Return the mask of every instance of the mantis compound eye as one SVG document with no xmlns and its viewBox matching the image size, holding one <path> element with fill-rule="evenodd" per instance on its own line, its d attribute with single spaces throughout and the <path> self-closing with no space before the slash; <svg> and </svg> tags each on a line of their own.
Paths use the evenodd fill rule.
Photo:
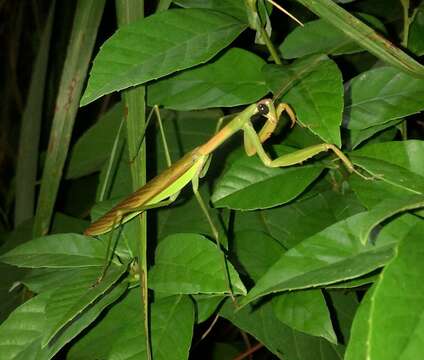
<svg viewBox="0 0 424 360">
<path fill-rule="evenodd" d="M 258 113 L 261 115 L 265 115 L 269 113 L 269 108 L 266 104 L 262 103 L 260 103 L 257 105 Z"/>
</svg>

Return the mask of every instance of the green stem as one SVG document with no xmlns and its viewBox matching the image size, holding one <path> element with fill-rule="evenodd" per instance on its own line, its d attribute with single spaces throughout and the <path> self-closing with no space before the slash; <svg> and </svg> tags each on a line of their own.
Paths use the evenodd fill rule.
<svg viewBox="0 0 424 360">
<path fill-rule="evenodd" d="M 260 34 L 265 43 L 266 46 L 273 60 L 276 64 L 281 65 L 282 63 L 277 50 L 272 42 L 265 29 L 260 25 L 259 28 Z"/>
<path fill-rule="evenodd" d="M 143 186 L 146 182 L 146 148 L 144 140 L 140 147 L 139 140 L 144 134 L 147 126 L 145 114 L 146 110 L 145 99 L 145 86 L 140 86 L 126 90 L 122 92 L 126 110 L 127 138 L 129 158 L 134 160 L 130 163 L 133 187 L 134 191 Z M 142 310 L 143 316 L 143 328 L 145 336 L 146 354 L 147 360 L 152 360 L 152 354 L 150 336 L 149 313 L 149 304 L 147 276 L 148 267 L 147 260 L 147 215 L 144 211 L 139 217 L 139 221 L 138 250 L 139 268 Z M 119 25 L 123 25 L 144 17 L 144 0 L 116 0 L 116 6 Z"/>
<path fill-rule="evenodd" d="M 400 0 L 401 4 L 403 8 L 403 37 L 402 44 L 406 49 L 408 45 L 409 32 L 409 28 L 411 21 L 410 22 L 409 14 L 410 0 Z M 407 140 L 407 124 L 406 120 L 404 120 L 401 125 L 400 132 L 401 130 L 401 135 L 403 140 Z"/>
<path fill-rule="evenodd" d="M 410 22 L 409 13 L 410 1 L 408 0 L 400 0 L 401 3 L 403 8 L 403 36 L 402 45 L 406 48 L 408 44 L 409 30 Z"/>
</svg>

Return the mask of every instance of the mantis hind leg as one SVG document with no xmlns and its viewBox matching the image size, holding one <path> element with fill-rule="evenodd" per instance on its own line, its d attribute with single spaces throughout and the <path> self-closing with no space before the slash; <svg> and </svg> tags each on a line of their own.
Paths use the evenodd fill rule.
<svg viewBox="0 0 424 360">
<path fill-rule="evenodd" d="M 233 303 L 236 305 L 236 300 L 232 288 L 229 273 L 228 265 L 224 251 L 222 249 L 221 243 L 219 237 L 219 233 L 209 212 L 208 205 L 204 201 L 198 189 L 199 185 L 199 177 L 197 176 L 192 179 L 192 185 L 194 194 L 199 205 L 207 220 L 212 231 L 213 236 L 215 240 L 217 248 L 222 255 L 222 265 L 226 283 L 227 289 Z"/>
</svg>

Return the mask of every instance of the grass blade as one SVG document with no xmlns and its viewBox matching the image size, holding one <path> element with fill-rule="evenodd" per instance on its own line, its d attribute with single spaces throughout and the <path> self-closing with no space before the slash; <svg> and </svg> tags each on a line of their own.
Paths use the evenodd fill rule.
<svg viewBox="0 0 424 360">
<path fill-rule="evenodd" d="M 59 91 L 57 96 L 55 113 L 51 130 L 49 143 L 38 202 L 34 227 L 34 236 L 45 235 L 48 231 L 64 165 L 68 152 L 71 135 L 77 111 L 83 84 L 87 71 L 104 6 L 105 0 L 94 1 L 79 0 L 76 7 L 73 26 L 61 79 Z"/>
<path fill-rule="evenodd" d="M 27 101 L 22 118 L 20 134 L 16 176 L 16 192 L 14 222 L 15 227 L 34 215 L 35 191 L 39 141 L 44 93 L 50 43 L 55 5 L 55 0 L 50 7 L 48 18 L 42 36 L 37 56 L 34 65 Z"/>
</svg>

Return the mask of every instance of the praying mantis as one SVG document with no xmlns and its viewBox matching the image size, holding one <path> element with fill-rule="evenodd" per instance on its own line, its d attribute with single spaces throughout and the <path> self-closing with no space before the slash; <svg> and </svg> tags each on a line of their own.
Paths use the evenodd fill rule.
<svg viewBox="0 0 424 360">
<path fill-rule="evenodd" d="M 90 236 L 100 235 L 108 232 L 146 210 L 169 205 L 177 198 L 180 192 L 191 181 L 194 193 L 211 226 L 214 235 L 217 239 L 218 234 L 205 205 L 198 190 L 199 179 L 205 175 L 208 167 L 208 157 L 224 142 L 240 130 L 244 132 L 244 147 L 247 155 L 252 156 L 256 154 L 266 167 L 285 167 L 299 164 L 322 152 L 331 151 L 343 162 L 349 172 L 354 172 L 365 177 L 355 169 L 352 163 L 342 151 L 334 145 L 325 143 L 311 146 L 277 158 L 272 160 L 261 145 L 272 135 L 277 127 L 281 114 L 285 111 L 289 116 L 293 124 L 296 120 L 295 114 L 288 104 L 280 103 L 275 107 L 272 99 L 267 98 L 247 107 L 205 143 L 195 148 L 146 184 L 114 207 L 93 223 L 83 233 Z M 258 134 L 254 128 L 252 120 L 257 114 L 267 118 Z"/>
<path fill-rule="evenodd" d="M 195 148 L 169 167 L 138 190 L 119 203 L 87 228 L 83 234 L 93 236 L 104 234 L 112 230 L 146 210 L 169 205 L 177 198 L 181 190 L 191 182 L 194 194 L 211 228 L 218 250 L 221 246 L 218 233 L 208 209 L 199 192 L 199 179 L 205 175 L 208 169 L 211 155 L 219 146 L 236 133 L 240 131 L 244 132 L 244 147 L 248 156 L 257 155 L 266 167 L 286 167 L 301 163 L 322 152 L 331 151 L 343 162 L 349 172 L 354 172 L 363 177 L 354 167 L 350 160 L 335 145 L 325 143 L 311 146 L 277 158 L 272 160 L 261 145 L 275 132 L 282 113 L 286 112 L 294 125 L 296 118 L 294 112 L 288 104 L 280 103 L 275 107 L 272 99 L 266 98 L 247 107 L 220 130 L 221 121 L 218 122 L 217 132 L 205 143 Z M 234 305 L 237 307 L 237 303 L 233 294 L 226 263 L 225 253 L 221 252 L 223 269 L 227 288 Z M 253 122 L 258 115 L 267 118 L 259 133 L 254 129 Z M 105 265 L 102 274 L 96 283 L 100 282 L 107 271 L 111 238 L 110 235 Z M 145 331 L 148 335 L 148 307 L 146 299 L 144 302 Z M 147 283 L 142 282 L 143 293 L 147 300 Z M 148 353 L 150 354 L 149 335 L 146 339 Z"/>
</svg>

